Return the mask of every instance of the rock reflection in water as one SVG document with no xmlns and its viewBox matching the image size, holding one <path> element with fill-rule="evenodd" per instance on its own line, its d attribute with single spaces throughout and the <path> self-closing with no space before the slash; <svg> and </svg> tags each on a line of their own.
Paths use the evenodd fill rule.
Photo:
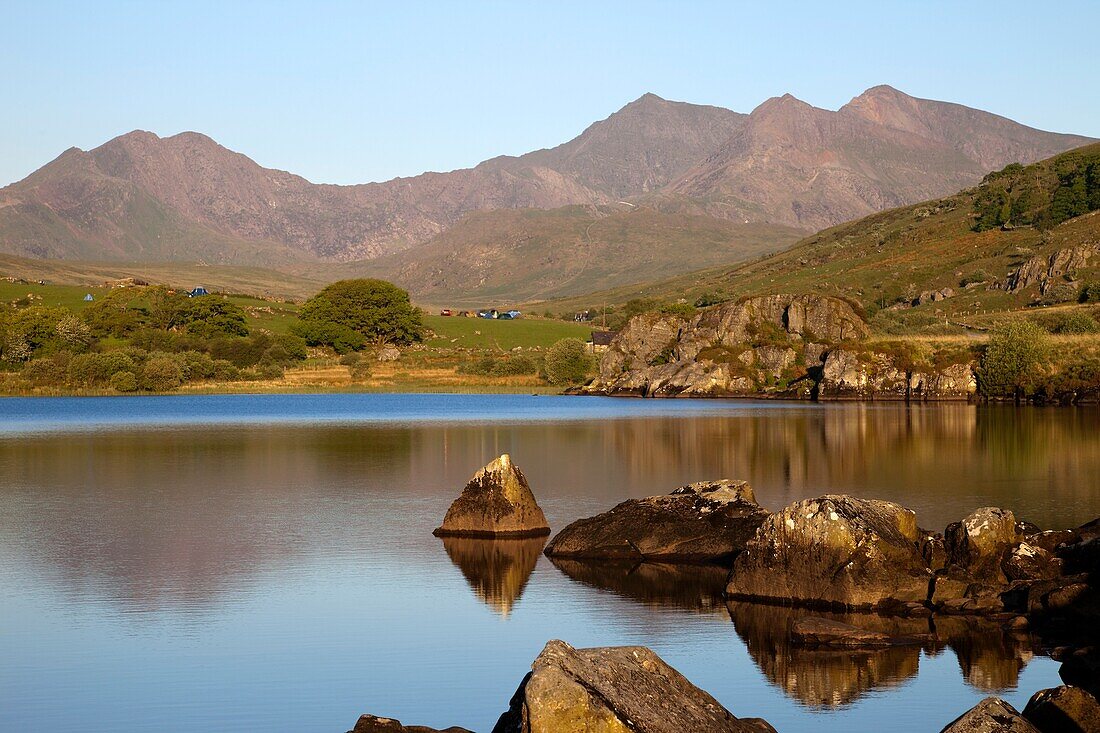
<svg viewBox="0 0 1100 733">
<path fill-rule="evenodd" d="M 547 539 L 543 537 L 519 539 L 495 539 L 452 537 L 443 537 L 442 541 L 449 558 L 462 573 L 478 597 L 503 617 L 507 617 L 520 597 L 537 563 Z"/>
<path fill-rule="evenodd" d="M 1016 687 L 1020 672 L 1032 656 L 1032 639 L 1008 635 L 994 622 L 975 618 L 939 617 L 933 620 L 891 617 L 874 614 L 841 614 L 731 601 L 727 606 L 736 631 L 746 644 L 750 655 L 766 676 L 790 696 L 806 706 L 817 708 L 836 708 L 852 703 L 871 690 L 895 687 L 917 675 L 921 652 L 937 656 L 946 646 L 955 651 L 965 680 L 983 692 L 1002 693 Z M 847 650 L 803 648 L 791 645 L 789 630 L 793 621 L 808 616 L 828 618 L 891 636 L 904 636 L 933 633 L 935 639 L 923 645 Z"/>
<path fill-rule="evenodd" d="M 578 560 L 551 557 L 551 562 L 569 578 L 589 586 L 610 591 L 618 595 L 649 605 L 669 606 L 700 611 L 720 611 L 723 607 L 721 597 L 729 569 L 712 565 L 676 565 L 648 562 L 638 563 Z"/>
</svg>

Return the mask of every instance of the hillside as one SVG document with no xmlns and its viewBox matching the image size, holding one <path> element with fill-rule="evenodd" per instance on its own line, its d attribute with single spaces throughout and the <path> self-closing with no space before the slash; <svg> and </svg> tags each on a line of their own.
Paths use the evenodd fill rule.
<svg viewBox="0 0 1100 733">
<path fill-rule="evenodd" d="M 539 306 L 566 313 L 607 303 L 623 303 L 633 298 L 730 300 L 752 295 L 783 293 L 816 293 L 839 296 L 860 304 L 879 333 L 960 330 L 945 320 L 981 326 L 997 313 L 1038 303 L 1074 302 L 1083 284 L 1100 280 L 1100 145 L 1090 145 L 1026 167 L 1014 166 L 987 176 L 983 184 L 948 197 L 886 211 L 812 235 L 788 250 L 745 264 L 713 268 L 645 284 L 604 291 Z M 1017 212 L 1016 219 L 992 226 L 982 221 L 992 207 L 996 214 Z"/>
<path fill-rule="evenodd" d="M 35 258 L 128 261 L 200 261 L 209 264 L 296 265 L 324 261 L 348 262 L 380 257 L 427 245 L 471 213 L 580 206 L 599 207 L 625 200 L 744 223 L 784 225 L 811 231 L 880 210 L 946 194 L 977 182 L 986 171 L 1013 162 L 1028 163 L 1084 143 L 1084 138 L 1039 131 L 986 112 L 910 97 L 888 87 L 875 87 L 835 112 L 814 108 L 788 95 L 765 102 L 749 115 L 644 95 L 562 145 L 516 157 L 496 157 L 473 168 L 352 186 L 315 184 L 288 172 L 268 169 L 196 132 L 161 137 L 141 130 L 125 134 L 89 151 L 72 148 L 25 179 L 0 190 L 0 251 Z M 439 259 L 439 245 L 428 247 L 426 268 Z"/>
<path fill-rule="evenodd" d="M 339 268 L 343 273 L 379 276 L 408 288 L 417 301 L 445 305 L 470 306 L 561 297 L 725 263 L 736 262 L 776 251 L 797 242 L 805 233 L 788 227 L 762 224 L 744 224 L 688 213 L 666 213 L 650 207 L 609 206 L 605 207 L 568 207 L 547 211 L 528 210 L 485 212 L 471 215 L 418 249 Z"/>
</svg>

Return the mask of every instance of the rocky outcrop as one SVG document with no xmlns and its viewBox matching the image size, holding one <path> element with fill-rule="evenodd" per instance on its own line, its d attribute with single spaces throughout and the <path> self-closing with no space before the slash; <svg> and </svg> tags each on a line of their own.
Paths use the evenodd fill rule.
<svg viewBox="0 0 1100 733">
<path fill-rule="evenodd" d="M 942 729 L 941 733 L 1040 733 L 1037 729 L 1030 723 L 1013 707 L 999 698 L 990 697 L 983 700 L 963 715 Z"/>
<path fill-rule="evenodd" d="M 452 727 L 444 729 L 438 729 L 422 726 L 403 726 L 400 721 L 367 714 L 363 714 L 349 733 L 473 733 L 464 728 Z"/>
<path fill-rule="evenodd" d="M 494 537 L 524 537 L 548 535 L 550 531 L 547 521 L 533 494 L 523 473 L 512 462 L 508 454 L 504 454 L 476 473 L 448 510 L 441 526 L 433 532 L 438 536 Z"/>
<path fill-rule="evenodd" d="M 1029 259 L 1010 274 L 1005 282 L 1004 289 L 1015 294 L 1034 285 L 1039 285 L 1040 293 L 1044 293 L 1063 276 L 1072 275 L 1088 265 L 1090 259 L 1098 253 L 1098 248 L 1091 244 L 1083 244 L 1057 250 L 1047 257 L 1037 256 Z"/>
<path fill-rule="evenodd" d="M 899 366 L 891 355 L 868 350 L 837 348 L 829 351 L 825 359 L 818 389 L 818 398 L 822 400 L 856 400 L 965 401 L 973 398 L 978 391 L 974 363 L 962 363 L 933 367 L 918 368 Z"/>
<path fill-rule="evenodd" d="M 693 685 L 652 651 L 644 647 L 618 647 L 575 649 L 562 641 L 550 641 L 537 658 L 512 699 L 509 710 L 498 721 L 493 733 L 561 733 L 565 731 L 599 731 L 603 733 L 683 733 L 687 731 L 707 731 L 711 733 L 762 733 L 775 730 L 762 720 L 736 718 L 711 696 Z"/>
<path fill-rule="evenodd" d="M 756 502 L 752 488 L 744 481 L 719 480 L 683 486 L 666 495 L 624 501 L 607 512 L 571 523 L 552 539 L 545 551 L 550 557 L 696 563 L 729 561 L 742 549 L 768 515 Z"/>
<path fill-rule="evenodd" d="M 1038 691 L 1028 702 L 1022 715 L 1042 733 L 1095 733 L 1100 730 L 1100 702 L 1080 687 L 1064 686 Z"/>
<path fill-rule="evenodd" d="M 797 502 L 768 517 L 735 561 L 726 589 L 730 598 L 848 609 L 924 608 L 933 576 L 921 554 L 915 513 L 891 502 L 828 494 L 818 498 Z"/>
</svg>

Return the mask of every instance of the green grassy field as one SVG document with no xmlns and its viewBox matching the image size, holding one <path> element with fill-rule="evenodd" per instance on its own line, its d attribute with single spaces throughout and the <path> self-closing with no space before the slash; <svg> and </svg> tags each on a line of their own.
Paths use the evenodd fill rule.
<svg viewBox="0 0 1100 733">
<path fill-rule="evenodd" d="M 424 318 L 425 326 L 435 334 L 426 340 L 426 346 L 438 348 L 457 347 L 473 349 L 508 350 L 517 347 L 529 348 L 546 347 L 564 338 L 577 338 L 583 341 L 588 339 L 592 330 L 591 325 L 536 318 L 522 318 L 514 320 L 499 320 L 431 315 Z"/>
</svg>

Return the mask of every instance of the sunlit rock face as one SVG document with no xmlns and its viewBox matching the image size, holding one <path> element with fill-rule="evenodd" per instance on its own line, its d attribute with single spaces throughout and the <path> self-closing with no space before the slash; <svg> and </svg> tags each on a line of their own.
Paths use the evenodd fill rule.
<svg viewBox="0 0 1100 733">
<path fill-rule="evenodd" d="M 1013 707 L 999 698 L 988 697 L 944 728 L 940 733 L 1041 733 L 1030 723 Z"/>
<path fill-rule="evenodd" d="M 546 541 L 544 537 L 507 539 L 446 536 L 442 538 L 444 548 L 451 560 L 462 573 L 478 597 L 502 616 L 507 617 L 515 604 L 519 600 L 536 565 Z"/>
<path fill-rule="evenodd" d="M 472 733 L 466 729 L 458 727 L 451 727 L 441 730 L 417 725 L 405 726 L 398 720 L 365 714 L 360 717 L 351 733 Z"/>
<path fill-rule="evenodd" d="M 589 731 L 601 733 L 683 733 L 687 731 L 707 731 L 713 733 L 762 733 L 775 730 L 764 721 L 756 719 L 738 719 L 709 694 L 695 686 L 647 647 L 612 647 L 576 649 L 561 641 L 549 641 L 532 665 L 532 671 L 523 681 L 494 729 L 494 733 L 562 733 L 566 731 Z"/>
<path fill-rule="evenodd" d="M 733 598 L 851 609 L 870 609 L 925 604 L 932 576 L 918 548 L 919 533 L 914 512 L 891 502 L 838 495 L 830 495 L 797 502 L 768 517 L 735 561 L 726 592 Z"/>
<path fill-rule="evenodd" d="M 525 476 L 513 462 L 508 454 L 503 454 L 476 473 L 450 507 L 441 526 L 433 532 L 438 536 L 499 537 L 529 537 L 549 534 L 550 529 L 543 511 L 538 505 Z"/>
<path fill-rule="evenodd" d="M 607 512 L 573 522 L 558 533 L 547 547 L 546 552 L 551 557 L 694 563 L 729 561 L 741 551 L 769 513 L 756 503 L 753 489 L 744 481 L 721 480 L 695 483 L 678 488 L 669 494 L 625 501 Z"/>
</svg>

